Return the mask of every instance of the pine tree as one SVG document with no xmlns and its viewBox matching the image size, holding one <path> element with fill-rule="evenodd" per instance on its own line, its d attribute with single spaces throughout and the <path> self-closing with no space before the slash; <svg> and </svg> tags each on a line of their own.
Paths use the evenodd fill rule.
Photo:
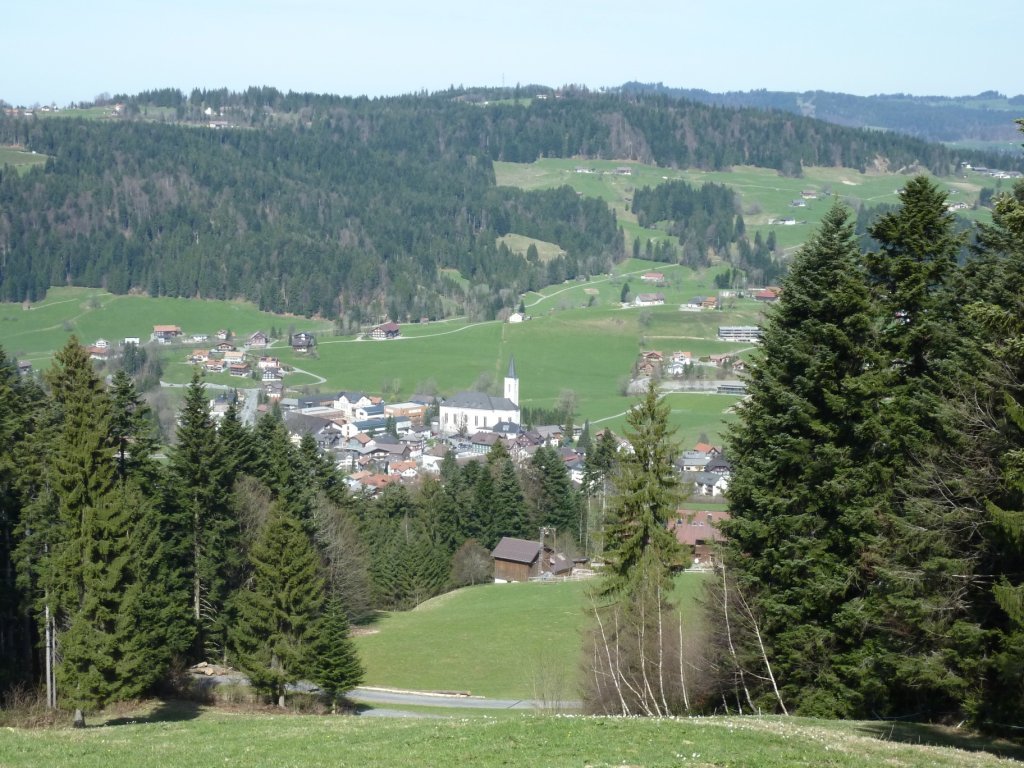
<svg viewBox="0 0 1024 768">
<path fill-rule="evenodd" d="M 344 604 L 337 596 L 332 595 L 327 601 L 319 633 L 314 643 L 312 656 L 313 662 L 312 680 L 319 685 L 333 713 L 337 711 L 338 700 L 362 682 L 364 671 L 349 633 L 349 623 Z"/>
<path fill-rule="evenodd" d="M 229 628 L 232 650 L 231 659 L 247 674 L 255 688 L 267 694 L 280 705 L 284 706 L 285 686 L 315 672 L 314 653 L 321 631 L 321 615 L 325 587 L 320 561 L 300 521 L 278 503 L 249 554 L 251 574 L 246 587 L 235 595 L 233 607 L 237 617 Z"/>
</svg>

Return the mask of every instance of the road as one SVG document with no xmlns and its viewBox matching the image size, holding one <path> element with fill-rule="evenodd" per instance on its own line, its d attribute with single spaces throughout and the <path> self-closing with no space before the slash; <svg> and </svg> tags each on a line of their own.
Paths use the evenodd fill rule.
<svg viewBox="0 0 1024 768">
<path fill-rule="evenodd" d="M 505 709 L 532 710 L 555 707 L 534 700 L 524 699 L 494 699 L 458 694 L 431 693 L 364 687 L 359 687 L 348 694 L 348 698 L 358 702 L 374 705 L 414 706 L 459 708 L 466 709 Z M 577 701 L 557 702 L 557 709 L 578 709 L 582 705 Z"/>
</svg>

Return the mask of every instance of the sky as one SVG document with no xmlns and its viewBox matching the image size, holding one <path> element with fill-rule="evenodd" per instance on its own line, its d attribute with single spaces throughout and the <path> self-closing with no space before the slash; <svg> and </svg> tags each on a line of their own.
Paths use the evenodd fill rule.
<svg viewBox="0 0 1024 768">
<path fill-rule="evenodd" d="M 450 86 L 583 85 L 596 89 L 637 81 L 716 91 L 764 89 L 790 91 L 824 90 L 858 94 L 968 95 L 994 89 L 1010 96 L 1024 92 L 1018 53 L 1024 12 L 1022 0 L 856 0 L 792 0 L 780 3 L 715 0 L 438 0 L 434 2 L 322 0 L 25 0 L 7 4 L 0 54 L 0 100 L 23 106 L 91 101 L 100 94 L 132 93 L 162 87 L 244 89 L 251 85 L 270 85 L 282 90 L 377 96 L 441 90 Z"/>
</svg>

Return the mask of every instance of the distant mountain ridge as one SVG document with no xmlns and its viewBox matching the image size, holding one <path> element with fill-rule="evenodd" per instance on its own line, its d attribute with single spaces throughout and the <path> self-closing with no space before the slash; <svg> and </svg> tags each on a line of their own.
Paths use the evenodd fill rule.
<svg viewBox="0 0 1024 768">
<path fill-rule="evenodd" d="M 675 88 L 660 84 L 629 82 L 620 87 L 627 94 L 657 94 L 719 106 L 779 110 L 849 127 L 883 129 L 934 142 L 1019 142 L 1019 135 L 1014 119 L 1024 117 L 1024 94 L 1009 97 L 993 90 L 970 96 L 916 96 L 902 93 L 862 96 L 823 91 L 794 92 L 761 90 L 714 93 L 703 89 Z"/>
</svg>

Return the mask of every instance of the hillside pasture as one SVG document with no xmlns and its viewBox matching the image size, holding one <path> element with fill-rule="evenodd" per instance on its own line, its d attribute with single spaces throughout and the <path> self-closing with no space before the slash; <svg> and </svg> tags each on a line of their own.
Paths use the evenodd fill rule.
<svg viewBox="0 0 1024 768">
<path fill-rule="evenodd" d="M 48 156 L 37 153 L 33 151 L 26 151 L 20 147 L 6 146 L 0 146 L 0 168 L 7 166 L 13 167 L 18 173 L 22 174 L 26 173 L 33 168 L 44 165 Z"/>
<path fill-rule="evenodd" d="M 503 243 L 514 253 L 525 257 L 530 245 L 535 245 L 540 261 L 546 262 L 566 253 L 558 244 L 514 233 L 510 233 L 497 238 L 496 245 Z"/>
<path fill-rule="evenodd" d="M 576 700 L 580 696 L 582 635 L 589 625 L 588 591 L 596 582 L 488 584 L 465 588 L 427 601 L 412 611 L 388 614 L 356 634 L 355 640 L 366 669 L 366 684 L 422 691 L 459 691 L 492 698 Z M 674 596 L 694 622 L 700 620 L 696 600 L 706 577 L 698 573 L 680 574 Z"/>
<path fill-rule="evenodd" d="M 319 717 L 270 712 L 250 713 L 209 709 L 186 703 L 155 703 L 112 716 L 86 729 L 6 729 L 0 735 L 0 762 L 7 768 L 108 768 L 212 766 L 332 768 L 337 766 L 386 767 L 404 765 L 425 768 L 470 765 L 482 768 L 505 766 L 644 766 L 648 768 L 725 765 L 737 768 L 788 768 L 792 766 L 835 766 L 839 768 L 867 768 L 882 765 L 909 768 L 995 768 L 1023 755 L 1018 745 L 952 729 L 918 724 L 822 721 L 805 718 L 769 717 L 630 718 L 562 717 L 539 714 L 495 716 L 461 714 L 456 717 L 399 718 Z"/>
<path fill-rule="evenodd" d="M 672 180 L 684 180 L 696 187 L 711 181 L 730 187 L 738 194 L 749 236 L 760 230 L 763 238 L 774 229 L 779 248 L 790 249 L 804 242 L 819 224 L 834 196 L 856 205 L 898 204 L 898 191 L 909 177 L 906 173 L 862 173 L 853 168 L 805 167 L 801 177 L 786 177 L 771 169 L 738 166 L 728 171 L 679 170 L 628 162 L 544 158 L 529 164 L 494 162 L 497 184 L 535 190 L 568 185 L 581 194 L 606 200 L 615 211 L 626 234 L 626 247 L 630 247 L 634 237 L 666 238 L 666 233 L 658 230 L 640 230 L 630 209 L 632 194 L 638 188 L 657 185 Z M 977 192 L 962 185 L 963 177 L 935 178 L 939 185 L 950 193 L 950 202 L 964 201 L 972 206 L 977 200 Z M 802 199 L 803 190 L 813 191 L 817 198 L 804 200 L 804 207 L 793 207 L 793 200 Z M 989 211 L 983 210 L 961 212 L 982 221 L 990 220 Z M 795 218 L 796 224 L 786 225 L 777 222 L 788 217 Z M 630 167 L 630 175 L 615 173 L 619 167 Z M 973 183 L 986 178 L 968 174 L 968 180 Z M 577 173 L 577 168 L 591 169 L 590 173 Z M 995 185 L 990 178 L 986 186 Z"/>
</svg>

